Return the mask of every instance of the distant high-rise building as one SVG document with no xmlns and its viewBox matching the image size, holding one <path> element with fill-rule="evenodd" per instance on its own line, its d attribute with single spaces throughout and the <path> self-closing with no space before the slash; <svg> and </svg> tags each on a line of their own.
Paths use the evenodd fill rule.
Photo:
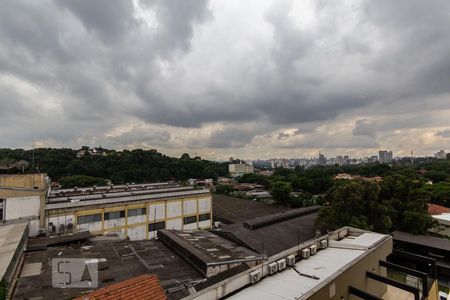
<svg viewBox="0 0 450 300">
<path fill-rule="evenodd" d="M 378 159 L 380 163 L 388 163 L 392 162 L 393 158 L 393 152 L 391 151 L 381 150 L 383 151 L 379 151 L 379 154 Z"/>
<path fill-rule="evenodd" d="M 433 155 L 438 159 L 445 159 L 446 157 L 446 152 L 443 150 L 441 150 L 437 152 Z"/>
<path fill-rule="evenodd" d="M 319 153 L 319 156 L 317 164 L 320 165 L 326 165 L 327 160 L 325 156 L 323 154 Z"/>
</svg>

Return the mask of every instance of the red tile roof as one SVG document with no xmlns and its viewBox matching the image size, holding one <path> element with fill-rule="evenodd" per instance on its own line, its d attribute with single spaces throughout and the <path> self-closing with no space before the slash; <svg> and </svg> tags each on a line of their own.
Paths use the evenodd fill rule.
<svg viewBox="0 0 450 300">
<path fill-rule="evenodd" d="M 450 208 L 449 208 L 439 205 L 431 203 L 427 203 L 428 213 L 431 215 L 437 215 L 445 213 L 450 213 Z"/>
<path fill-rule="evenodd" d="M 167 299 L 163 289 L 159 283 L 158 277 L 155 275 L 144 274 L 144 275 L 139 276 L 99 289 L 76 299 L 79 300 L 123 300 L 127 299 L 140 300 L 148 299 L 155 300 L 165 300 Z"/>
</svg>

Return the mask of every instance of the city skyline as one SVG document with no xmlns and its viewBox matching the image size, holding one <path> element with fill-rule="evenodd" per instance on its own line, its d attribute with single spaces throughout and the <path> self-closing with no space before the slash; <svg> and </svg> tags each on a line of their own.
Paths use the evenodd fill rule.
<svg viewBox="0 0 450 300">
<path fill-rule="evenodd" d="M 396 156 L 408 156 L 413 149 L 416 156 L 431 155 L 441 149 L 449 150 L 450 138 L 449 74 L 450 38 L 447 33 L 450 21 L 446 13 L 450 7 L 447 1 L 420 2 L 380 1 L 315 2 L 267 1 L 145 1 L 67 1 L 30 3 L 26 1 L 6 1 L 0 15 L 0 147 L 22 148 L 41 147 L 79 147 L 87 145 L 116 149 L 153 148 L 168 155 L 179 156 L 185 152 L 216 160 L 226 160 L 231 156 L 247 159 L 282 157 L 314 157 L 319 151 L 328 156 L 347 155 L 354 157 L 372 156 L 384 149 L 392 150 Z"/>
</svg>

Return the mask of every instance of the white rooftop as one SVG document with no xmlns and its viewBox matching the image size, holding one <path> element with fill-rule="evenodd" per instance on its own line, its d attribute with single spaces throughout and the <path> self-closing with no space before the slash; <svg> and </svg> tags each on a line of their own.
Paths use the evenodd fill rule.
<svg viewBox="0 0 450 300">
<path fill-rule="evenodd" d="M 450 213 L 444 213 L 442 214 L 436 215 L 432 215 L 432 218 L 437 219 L 435 220 L 440 220 L 450 222 Z"/>
<path fill-rule="evenodd" d="M 373 233 L 364 233 L 358 237 L 350 238 L 345 238 L 339 241 L 335 241 L 327 248 L 318 252 L 313 256 L 308 259 L 299 261 L 294 265 L 300 273 L 317 277 L 320 279 L 315 279 L 298 274 L 293 268 L 289 268 L 270 276 L 264 278 L 260 281 L 246 288 L 229 298 L 233 300 L 242 299 L 272 300 L 281 299 L 285 300 L 289 298 L 293 300 L 307 298 L 310 291 L 326 281 L 330 280 L 340 274 L 346 266 L 349 267 L 351 263 L 363 255 L 370 248 L 386 237 L 386 235 Z"/>
<path fill-rule="evenodd" d="M 0 226 L 0 279 L 2 279 L 7 270 L 8 267 L 13 258 L 21 240 L 28 223 L 24 222 L 22 223 L 18 223 Z"/>
</svg>

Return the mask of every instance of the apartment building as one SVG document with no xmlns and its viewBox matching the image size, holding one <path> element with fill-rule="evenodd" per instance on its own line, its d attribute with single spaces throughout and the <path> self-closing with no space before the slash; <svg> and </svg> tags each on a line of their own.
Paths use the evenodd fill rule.
<svg viewBox="0 0 450 300">
<path fill-rule="evenodd" d="M 234 177 L 241 176 L 248 173 L 254 173 L 254 167 L 246 164 L 229 164 L 229 170 L 230 176 Z"/>
</svg>

